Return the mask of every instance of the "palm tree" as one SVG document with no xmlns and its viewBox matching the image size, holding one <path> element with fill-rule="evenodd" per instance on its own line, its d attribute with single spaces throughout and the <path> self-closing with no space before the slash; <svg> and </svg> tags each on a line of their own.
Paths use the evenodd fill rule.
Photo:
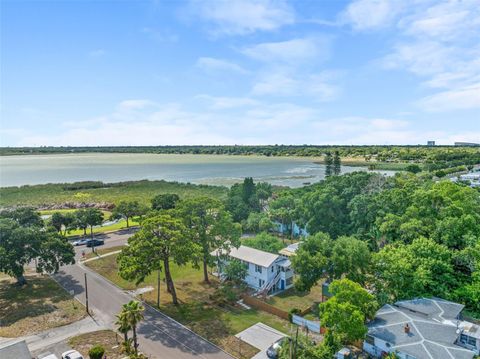
<svg viewBox="0 0 480 359">
<path fill-rule="evenodd" d="M 136 331 L 138 323 L 144 318 L 143 313 L 145 309 L 139 301 L 132 300 L 128 303 L 123 305 L 121 315 L 124 311 L 126 320 L 133 332 L 133 338 L 135 355 L 139 354 L 138 353 L 137 335 Z"/>
<path fill-rule="evenodd" d="M 126 311 L 122 309 L 122 311 L 118 314 L 117 315 L 117 320 L 115 323 L 118 327 L 118 331 L 124 335 L 124 342 L 128 342 L 128 332 L 132 329 L 128 321 L 128 319 L 126 315 Z"/>
</svg>

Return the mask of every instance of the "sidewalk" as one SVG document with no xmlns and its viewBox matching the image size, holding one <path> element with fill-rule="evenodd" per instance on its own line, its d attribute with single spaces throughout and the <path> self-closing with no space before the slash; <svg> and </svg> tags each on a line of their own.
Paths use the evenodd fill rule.
<svg viewBox="0 0 480 359">
<path fill-rule="evenodd" d="M 95 320 L 88 316 L 88 317 L 68 325 L 51 329 L 34 335 L 18 338 L 1 338 L 0 343 L 4 343 L 21 339 L 25 340 L 31 352 L 39 350 L 52 345 L 66 340 L 74 336 L 85 333 L 106 329 L 108 328 Z"/>
<path fill-rule="evenodd" d="M 101 258 L 109 256 L 120 253 L 121 251 L 122 250 L 118 250 L 116 251 L 108 252 L 108 253 L 94 257 L 84 260 L 80 260 L 80 263 L 86 263 L 92 261 L 97 260 Z"/>
</svg>

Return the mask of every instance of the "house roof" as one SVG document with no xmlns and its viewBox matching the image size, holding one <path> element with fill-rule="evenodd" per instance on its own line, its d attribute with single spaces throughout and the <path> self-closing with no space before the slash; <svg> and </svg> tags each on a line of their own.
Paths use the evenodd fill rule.
<svg viewBox="0 0 480 359">
<path fill-rule="evenodd" d="M 9 341 L 0 345 L 0 358 L 5 358 L 26 359 L 30 359 L 33 357 L 30 352 L 24 340 L 18 340 L 14 341 Z"/>
<path fill-rule="evenodd" d="M 241 245 L 239 248 L 231 248 L 229 253 L 223 252 L 220 250 L 216 250 L 211 253 L 211 255 L 216 256 L 227 255 L 234 258 L 247 262 L 255 264 L 267 268 L 281 256 L 274 254 L 256 249 L 246 246 Z"/>
<path fill-rule="evenodd" d="M 374 320 L 368 324 L 369 334 L 388 343 L 392 349 L 411 355 L 418 359 L 449 359 L 453 358 L 464 359 L 471 359 L 475 353 L 456 344 L 459 335 L 457 318 L 464 306 L 437 298 L 423 298 L 413 300 L 397 302 L 393 305 L 386 305 L 378 311 Z M 405 333 L 405 327 L 408 323 L 409 331 Z"/>
<path fill-rule="evenodd" d="M 295 254 L 298 249 L 300 242 L 295 243 L 291 244 L 284 248 L 279 251 L 280 254 L 286 256 L 291 256 Z"/>
</svg>

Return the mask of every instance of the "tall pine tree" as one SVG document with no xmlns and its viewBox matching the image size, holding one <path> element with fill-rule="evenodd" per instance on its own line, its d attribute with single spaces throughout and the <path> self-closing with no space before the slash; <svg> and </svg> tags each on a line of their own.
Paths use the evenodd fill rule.
<svg viewBox="0 0 480 359">
<path fill-rule="evenodd" d="M 333 174 L 336 176 L 340 175 L 341 171 L 341 161 L 340 156 L 338 151 L 335 151 L 333 159 Z"/>
<path fill-rule="evenodd" d="M 333 160 L 332 156 L 330 152 L 328 152 L 325 154 L 325 158 L 324 160 L 326 167 L 325 176 L 328 177 L 332 175 L 333 173 Z"/>
</svg>

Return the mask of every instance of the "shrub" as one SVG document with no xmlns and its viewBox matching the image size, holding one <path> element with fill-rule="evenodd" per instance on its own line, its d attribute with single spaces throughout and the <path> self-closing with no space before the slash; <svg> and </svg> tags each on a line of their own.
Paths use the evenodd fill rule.
<svg viewBox="0 0 480 359">
<path fill-rule="evenodd" d="M 301 314 L 301 310 L 297 308 L 294 308 L 290 310 L 288 314 L 289 321 L 292 322 L 293 316 L 293 315 L 297 315 Z"/>
<path fill-rule="evenodd" d="M 102 359 L 105 352 L 105 350 L 102 346 L 97 344 L 98 345 L 95 345 L 90 349 L 88 354 L 89 354 L 90 359 Z"/>
</svg>

